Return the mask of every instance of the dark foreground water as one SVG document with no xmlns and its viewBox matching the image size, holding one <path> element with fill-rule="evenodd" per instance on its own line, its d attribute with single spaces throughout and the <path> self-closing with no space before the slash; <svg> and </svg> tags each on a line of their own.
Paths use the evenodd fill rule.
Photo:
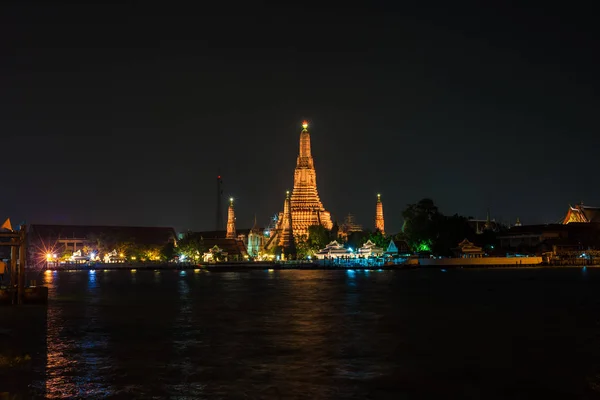
<svg viewBox="0 0 600 400">
<path fill-rule="evenodd" d="M 600 270 L 563 269 L 559 270 L 526 269 L 518 270 L 310 271 L 193 272 L 165 271 L 56 272 L 43 275 L 50 290 L 50 303 L 47 310 L 39 307 L 0 307 L 0 350 L 9 355 L 31 355 L 31 360 L 10 369 L 0 367 L 0 391 L 23 397 L 71 398 L 278 399 L 461 399 L 598 398 L 600 394 Z"/>
</svg>

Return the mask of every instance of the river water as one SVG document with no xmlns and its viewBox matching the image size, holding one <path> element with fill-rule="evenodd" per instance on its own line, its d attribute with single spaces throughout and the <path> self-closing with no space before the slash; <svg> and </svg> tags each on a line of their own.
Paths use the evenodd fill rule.
<svg viewBox="0 0 600 400">
<path fill-rule="evenodd" d="M 245 272 L 143 271 L 49 272 L 42 275 L 49 289 L 49 307 L 0 307 L 0 349 L 13 355 L 28 355 L 32 359 L 16 369 L 0 369 L 0 390 L 18 398 L 269 399 L 503 399 L 564 399 L 600 397 L 600 269 L 549 269 L 362 271 L 251 271 Z"/>
</svg>

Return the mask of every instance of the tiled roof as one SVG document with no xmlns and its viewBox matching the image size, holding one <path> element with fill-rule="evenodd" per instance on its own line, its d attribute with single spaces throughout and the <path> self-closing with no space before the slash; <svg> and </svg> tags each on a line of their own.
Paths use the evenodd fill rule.
<svg viewBox="0 0 600 400">
<path fill-rule="evenodd" d="M 207 252 L 216 245 L 219 248 L 230 255 L 238 255 L 243 256 L 247 254 L 245 246 L 243 241 L 235 239 L 217 238 L 204 238 L 203 242 Z"/>
<path fill-rule="evenodd" d="M 587 222 L 585 223 L 596 222 L 594 223 L 600 222 L 600 207 L 591 207 L 580 204 L 573 207 L 570 206 L 566 216 L 563 223 L 566 224 L 576 222 Z"/>
<path fill-rule="evenodd" d="M 582 206 L 581 209 L 584 215 L 585 215 L 588 222 L 600 222 L 600 208 L 594 207 L 588 207 Z"/>
</svg>

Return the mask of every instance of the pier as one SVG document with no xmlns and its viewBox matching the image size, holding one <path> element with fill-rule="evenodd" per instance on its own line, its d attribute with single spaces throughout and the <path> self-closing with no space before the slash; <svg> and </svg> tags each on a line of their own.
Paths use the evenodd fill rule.
<svg viewBox="0 0 600 400">
<path fill-rule="evenodd" d="M 47 288 L 43 287 L 37 287 L 34 280 L 30 285 L 26 285 L 27 244 L 27 229 L 26 225 L 22 225 L 18 231 L 0 232 L 0 246 L 10 246 L 10 261 L 8 266 L 3 266 L 4 271 L 0 271 L 2 278 L 2 283 L 0 286 L 0 304 L 17 305 L 36 303 L 46 303 L 48 295 Z M 3 285 L 5 280 L 8 274 L 8 286 Z"/>
</svg>

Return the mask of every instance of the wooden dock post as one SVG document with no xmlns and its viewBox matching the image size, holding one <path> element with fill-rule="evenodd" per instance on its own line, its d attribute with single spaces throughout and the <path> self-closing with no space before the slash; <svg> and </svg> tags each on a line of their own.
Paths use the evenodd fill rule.
<svg viewBox="0 0 600 400">
<path fill-rule="evenodd" d="M 9 232 L 0 231 L 0 238 L 10 240 L 6 241 L 0 241 L 0 246 L 11 246 L 10 275 L 10 286 L 7 291 L 11 304 L 23 304 L 25 299 L 25 285 L 27 257 L 27 238 L 26 225 L 22 225 L 19 231 L 14 231 L 10 230 Z M 44 292 L 43 287 L 38 291 Z M 48 296 L 43 293 L 43 296 Z"/>
<path fill-rule="evenodd" d="M 16 239 L 12 238 L 10 242 L 11 242 L 11 248 L 10 271 L 10 285 L 11 303 L 14 304 L 15 300 L 14 291 L 17 284 L 17 248 Z"/>
<path fill-rule="evenodd" d="M 19 233 L 20 238 L 19 254 L 19 258 L 18 287 L 17 292 L 19 305 L 23 304 L 23 299 L 25 287 L 25 277 L 26 255 L 26 249 L 27 251 L 26 242 L 26 225 L 21 225 Z"/>
</svg>

